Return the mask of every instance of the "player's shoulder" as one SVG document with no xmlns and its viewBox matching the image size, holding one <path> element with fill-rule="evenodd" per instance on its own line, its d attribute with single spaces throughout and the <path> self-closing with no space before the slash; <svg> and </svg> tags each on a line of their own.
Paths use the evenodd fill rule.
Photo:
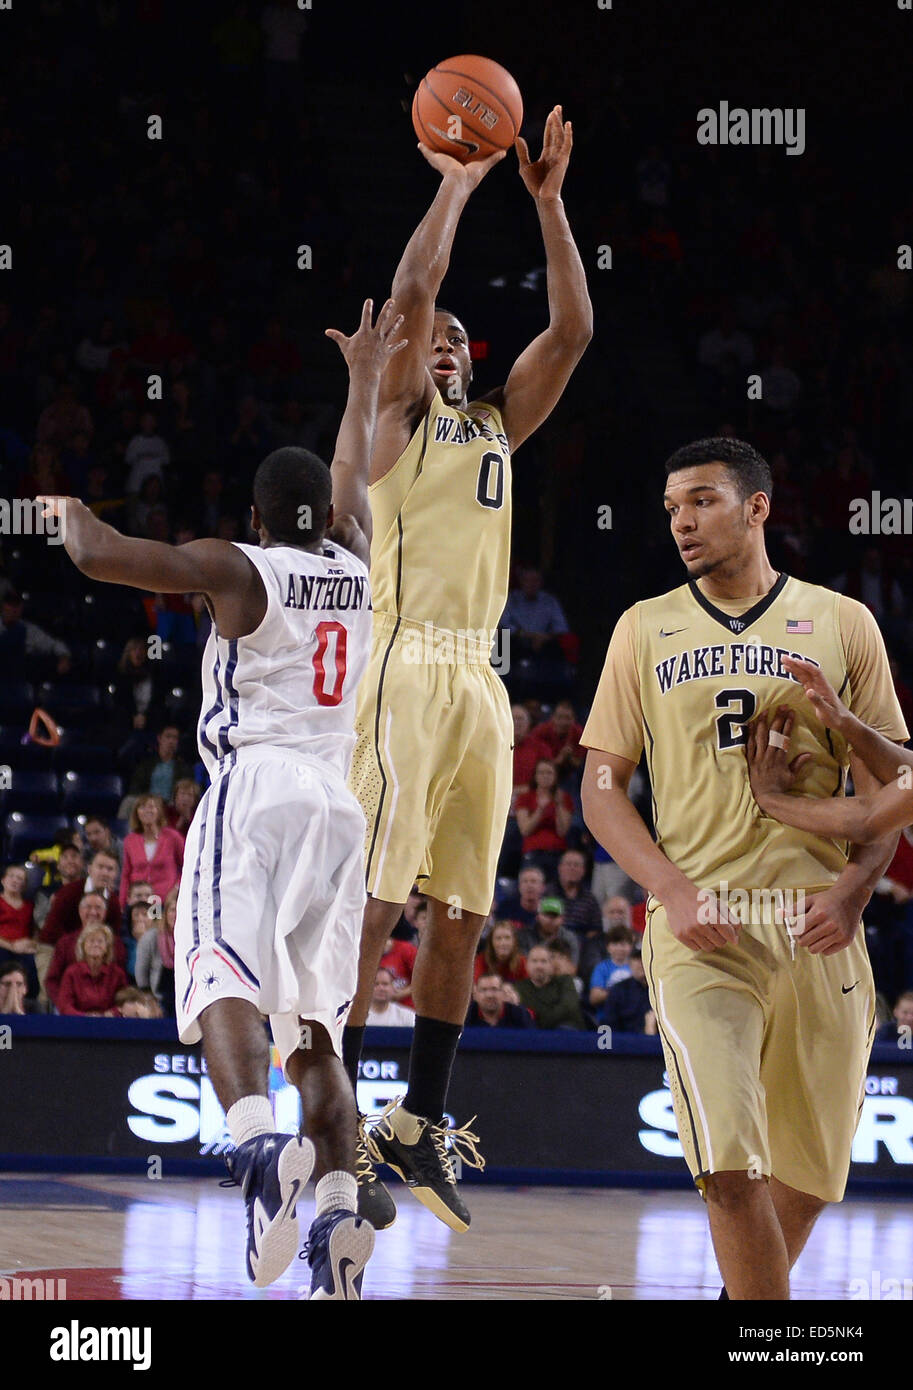
<svg viewBox="0 0 913 1390">
<path fill-rule="evenodd" d="M 342 567 L 359 576 L 369 577 L 369 569 L 365 562 L 351 550 L 344 546 L 334 539 L 323 541 L 322 557 L 331 567 L 335 564 Z"/>
<path fill-rule="evenodd" d="M 688 584 L 686 583 L 660 594 L 637 601 L 623 612 L 622 618 L 627 620 L 636 628 L 648 628 L 651 624 L 660 627 L 670 627 L 672 617 L 689 610 L 694 601 Z"/>
</svg>

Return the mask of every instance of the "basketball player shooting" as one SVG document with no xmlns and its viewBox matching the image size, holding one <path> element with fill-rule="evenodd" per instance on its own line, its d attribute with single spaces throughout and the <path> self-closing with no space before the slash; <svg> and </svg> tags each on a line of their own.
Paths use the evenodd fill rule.
<svg viewBox="0 0 913 1390">
<path fill-rule="evenodd" d="M 371 602 L 367 567 L 371 529 L 367 484 L 381 375 L 405 344 L 396 338 L 403 321 L 389 300 L 372 328 L 370 300 L 353 338 L 329 329 L 349 365 L 349 393 L 331 468 L 303 448 L 279 448 L 260 463 L 253 484 L 252 524 L 260 546 L 204 538 L 178 547 L 120 535 L 76 499 L 45 497 L 45 514 L 64 517 L 66 550 L 88 577 L 159 593 L 202 592 L 214 622 L 204 654 L 203 706 L 197 732 L 200 752 L 211 780 L 188 831 L 175 930 L 178 1027 L 182 1042 L 202 1041 L 208 1074 L 223 1107 L 234 1148 L 226 1162 L 245 1199 L 248 1216 L 247 1274 L 261 1288 L 282 1275 L 298 1248 L 297 1202 L 312 1172 L 316 1178 L 316 1213 L 307 1244 L 313 1299 L 357 1299 L 375 1233 L 356 1214 L 356 1129 L 351 1088 L 340 1058 L 342 1025 L 355 989 L 358 945 L 364 900 L 364 816 L 345 783 L 354 736 L 355 693 L 370 654 Z M 299 1090 L 307 1136 L 277 1134 L 268 1094 L 269 1048 L 262 1017 L 268 1013 L 285 1075 Z"/>
<path fill-rule="evenodd" d="M 809 752 L 790 758 L 792 729 L 798 712 L 782 706 L 769 718 L 761 714 L 749 727 L 746 750 L 751 788 L 762 812 L 789 826 L 864 845 L 913 823 L 913 752 L 895 744 L 861 721 L 848 709 L 821 670 L 805 660 L 784 658 L 784 666 L 802 685 L 817 716 L 825 726 L 841 735 L 881 786 L 874 794 L 824 800 L 803 795 L 800 770 L 813 759 Z"/>
<path fill-rule="evenodd" d="M 701 439 L 675 452 L 666 465 L 665 509 L 688 577 L 685 585 L 628 609 L 615 628 L 582 742 L 589 748 L 582 787 L 584 819 L 596 838 L 631 877 L 650 891 L 643 954 L 684 1155 L 707 1204 L 712 1239 L 728 1299 L 788 1299 L 789 1273 L 824 1206 L 843 1196 L 875 1024 L 875 991 L 860 919 L 897 838 L 883 832 L 848 847 L 833 822 L 802 832 L 761 814 L 751 792 L 745 753 L 747 726 L 757 718 L 778 724 L 780 706 L 789 710 L 809 808 L 840 806 L 848 766 L 863 798 L 881 786 L 842 734 L 826 727 L 822 705 L 807 702 L 789 667 L 817 665 L 859 718 L 896 743 L 907 738 L 880 633 L 868 609 L 854 600 L 774 571 L 766 552 L 764 528 L 773 489 L 767 462 L 742 440 Z M 655 806 L 655 843 L 626 793 L 645 744 Z"/>
<path fill-rule="evenodd" d="M 371 662 L 359 694 L 357 737 L 350 784 L 365 812 L 367 887 L 358 987 L 344 1039 L 344 1057 L 354 1087 L 377 967 L 415 881 L 429 897 L 428 921 L 419 944 L 412 985 L 416 1016 L 407 1093 L 366 1136 L 360 1121 L 359 1210 L 380 1230 L 395 1220 L 395 1206 L 370 1161 L 384 1161 L 408 1182 L 415 1196 L 454 1231 L 466 1230 L 471 1217 L 458 1191 L 444 1141 L 448 1138 L 467 1163 L 481 1164 L 473 1134 L 442 1125 L 451 1070 L 471 994 L 475 952 L 493 897 L 497 862 L 511 796 L 512 719 L 506 690 L 490 664 L 491 644 L 506 601 L 510 559 L 511 455 L 552 412 L 591 336 L 591 308 L 582 264 L 564 212 L 561 191 L 573 140 L 558 106 L 548 115 L 541 158 L 532 162 L 524 140 L 516 140 L 520 174 L 537 207 L 546 253 L 550 324 L 517 358 L 505 385 L 470 403 L 472 368 L 466 327 L 436 304 L 460 216 L 471 194 L 504 152 L 465 165 L 420 145 L 423 156 L 442 177 L 438 193 L 403 253 L 392 287 L 410 345 L 393 362 L 382 383 L 370 491 L 374 529 L 371 570 L 375 612 Z"/>
</svg>

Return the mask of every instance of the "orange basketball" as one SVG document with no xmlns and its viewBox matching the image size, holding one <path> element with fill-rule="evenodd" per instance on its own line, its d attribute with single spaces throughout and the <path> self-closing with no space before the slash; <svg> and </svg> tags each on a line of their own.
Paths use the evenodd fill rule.
<svg viewBox="0 0 913 1390">
<path fill-rule="evenodd" d="M 519 132 L 523 112 L 521 92 L 511 74 L 496 62 L 476 55 L 462 55 L 441 62 L 425 76 L 416 91 L 412 109 L 413 124 L 419 139 L 431 149 L 451 155 L 462 163 L 484 158 L 497 150 L 510 148 Z"/>
</svg>

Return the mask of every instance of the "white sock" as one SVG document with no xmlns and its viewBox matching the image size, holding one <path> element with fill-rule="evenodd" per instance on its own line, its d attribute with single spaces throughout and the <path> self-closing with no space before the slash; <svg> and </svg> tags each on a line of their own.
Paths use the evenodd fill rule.
<svg viewBox="0 0 913 1390">
<path fill-rule="evenodd" d="M 339 1210 L 356 1211 L 358 1198 L 356 1177 L 344 1171 L 334 1171 L 327 1174 L 318 1181 L 315 1188 L 316 1206 L 315 1213 L 318 1217 L 330 1211 Z"/>
<path fill-rule="evenodd" d="M 276 1132 L 271 1103 L 266 1096 L 250 1095 L 243 1098 L 231 1106 L 227 1114 L 227 1124 L 232 1141 L 236 1147 L 255 1137 Z"/>
<path fill-rule="evenodd" d="M 390 1118 L 396 1136 L 403 1144 L 410 1145 L 417 1143 L 423 1128 L 423 1121 L 406 1110 L 403 1106 L 399 1105 L 392 1112 Z"/>
</svg>

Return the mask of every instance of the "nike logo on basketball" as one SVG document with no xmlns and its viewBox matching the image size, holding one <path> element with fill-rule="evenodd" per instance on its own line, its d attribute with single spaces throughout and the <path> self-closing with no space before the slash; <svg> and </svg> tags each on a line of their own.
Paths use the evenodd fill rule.
<svg viewBox="0 0 913 1390">
<path fill-rule="evenodd" d="M 463 147 L 468 153 L 472 154 L 477 153 L 480 147 L 477 143 L 459 138 L 451 135 L 446 131 L 430 123 L 430 128 L 443 139 Z"/>
<path fill-rule="evenodd" d="M 841 988 L 844 995 L 852 991 L 858 983 L 860 981 L 856 980 L 850 987 L 842 986 Z"/>
<path fill-rule="evenodd" d="M 672 630 L 670 631 L 666 631 L 660 628 L 659 633 L 660 638 L 668 637 L 687 630 L 686 628 Z"/>
</svg>

